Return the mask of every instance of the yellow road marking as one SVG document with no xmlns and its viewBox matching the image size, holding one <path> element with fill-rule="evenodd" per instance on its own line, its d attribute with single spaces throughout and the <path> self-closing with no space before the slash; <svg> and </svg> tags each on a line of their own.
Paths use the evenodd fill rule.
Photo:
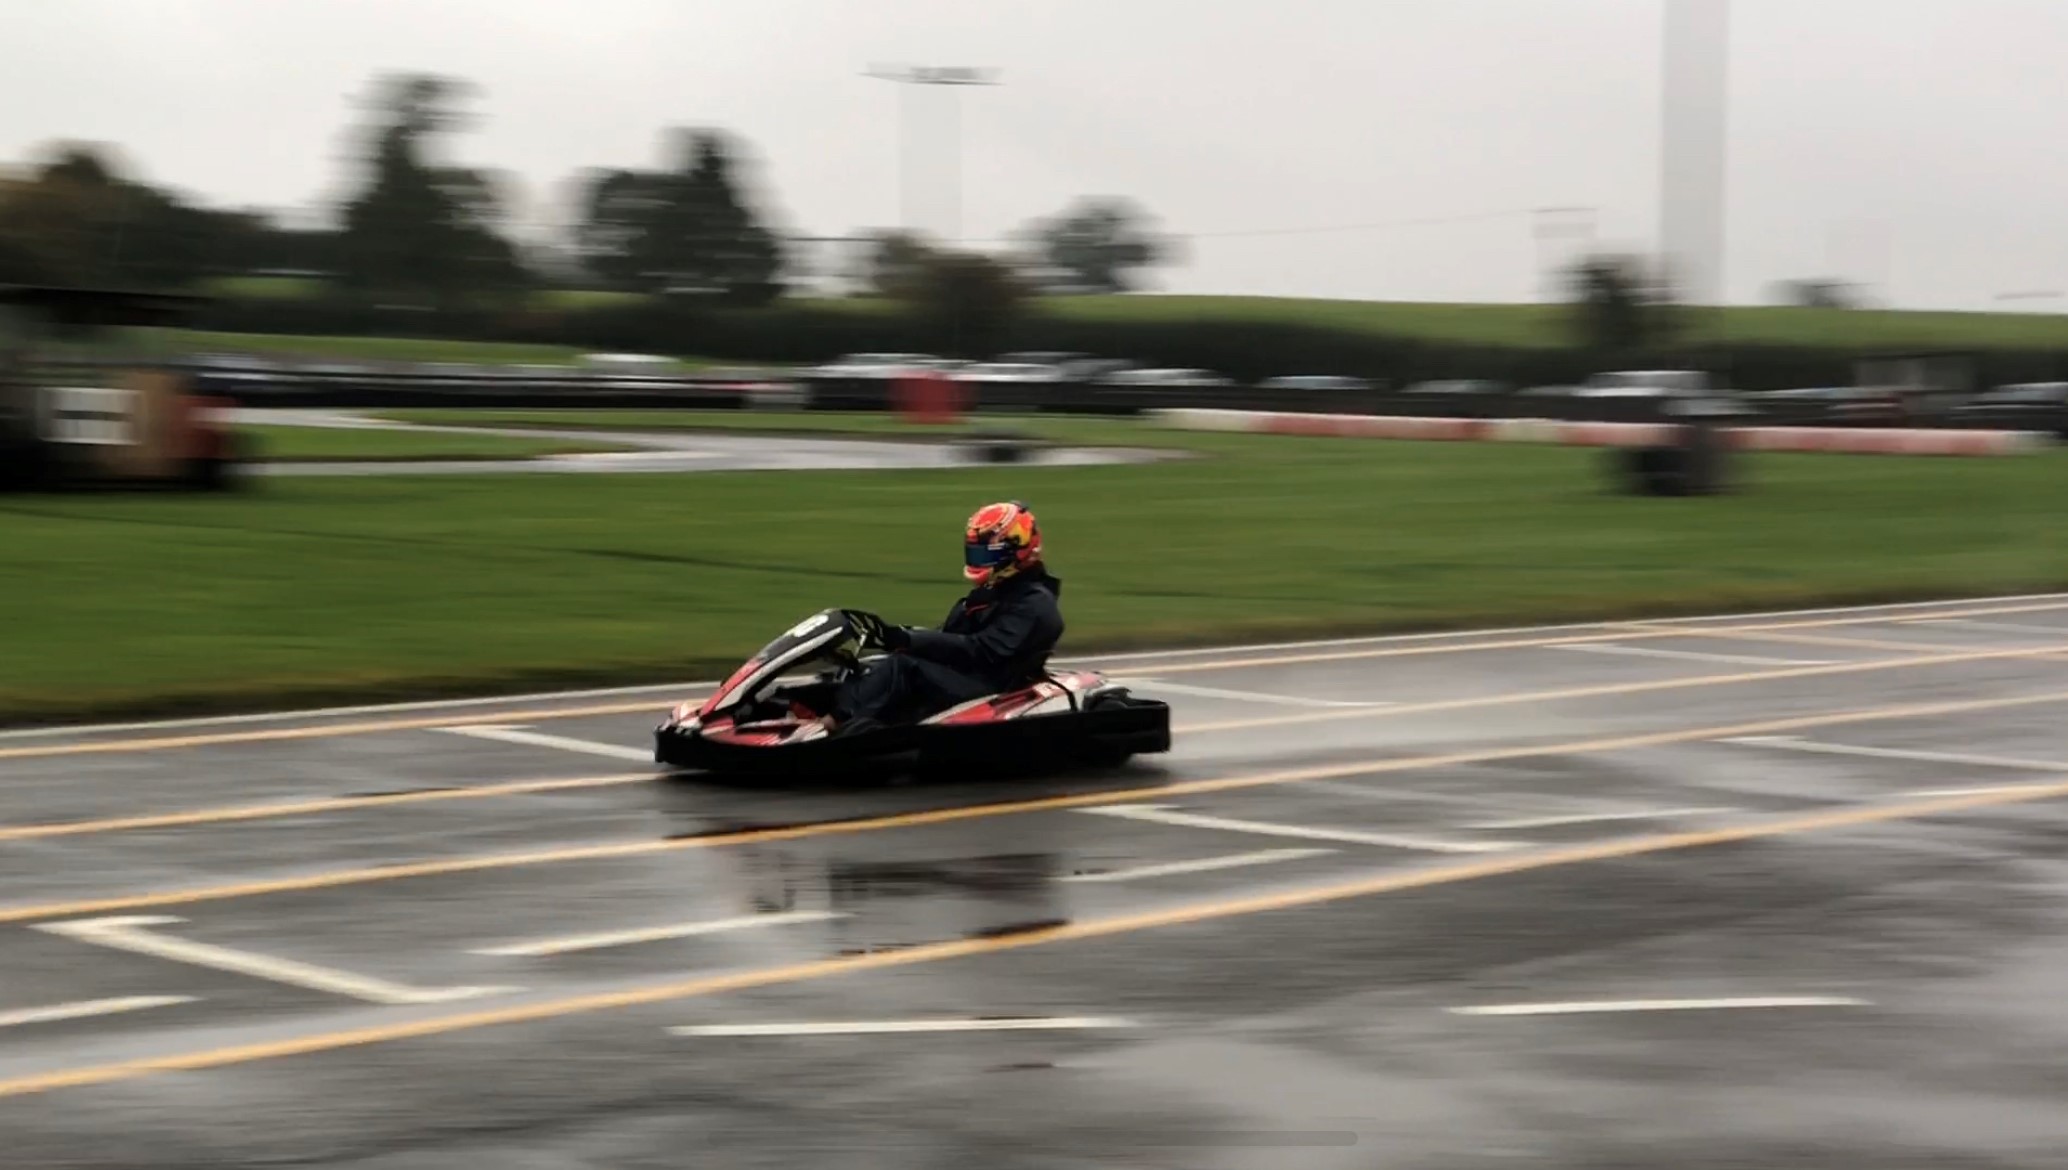
<svg viewBox="0 0 2068 1170">
<path fill-rule="evenodd" d="M 2053 648 L 1981 651 L 1700 676 L 1460 698 L 1364 709 L 1350 709 L 1177 725 L 1174 733 L 1184 735 L 1264 728 L 1343 719 L 1376 718 L 1727 685 L 1818 675 L 1904 669 L 1986 659 L 2052 655 Z M 615 785 L 653 780 L 654 772 L 561 780 L 524 781 L 368 797 L 344 797 L 284 803 L 245 805 L 42 825 L 0 826 L 0 842 L 172 827 L 241 822 L 360 809 Z M 1886 648 L 1911 648 L 1903 643 L 1889 643 Z"/>
<path fill-rule="evenodd" d="M 948 807 L 854 819 L 677 839 L 656 839 L 545 848 L 330 871 L 288 877 L 48 903 L 0 905 L 0 924 L 117 912 L 332 888 L 411 878 L 443 876 L 543 864 L 616 859 L 693 849 L 767 843 L 901 829 L 1115 803 L 1151 802 L 1171 797 L 1557 755 L 1592 753 L 1787 732 L 1849 723 L 1932 717 L 2068 701 L 2068 690 L 2000 698 L 1923 703 L 1564 742 L 1351 762 L 1169 783 L 1144 787 Z"/>
<path fill-rule="evenodd" d="M 493 723 L 523 723 L 560 719 L 646 713 L 660 716 L 674 701 L 659 699 L 461 715 L 451 714 L 264 729 L 6 747 L 0 749 L 0 760 L 56 757 L 91 754 L 138 753 L 233 744 L 287 741 Z M 1353 660 L 1520 649 L 1629 639 L 1629 632 L 1611 634 L 1558 636 L 1490 641 L 1448 641 L 1435 645 L 1301 653 L 1277 656 L 1177 662 L 1157 667 L 1153 662 L 1130 664 L 1127 673 L 1147 676 Z M 1855 614 L 1842 617 L 1711 627 L 1661 627 L 1654 637 L 1700 636 L 1706 631 L 1731 630 L 1744 632 L 1820 628 L 1893 622 L 1901 619 L 1883 614 Z M 1971 618 L 2068 609 L 2068 601 L 1935 610 L 1928 616 L 1935 618 Z M 1430 637 L 1470 639 L 1471 631 Z"/>
<path fill-rule="evenodd" d="M 1720 629 L 1698 631 L 1700 636 L 1729 641 L 1773 641 L 1848 648 L 1938 652 L 1948 649 L 1948 645 L 1858 637 L 1831 637 L 1796 633 L 1778 634 L 1746 634 Z M 2035 658 L 2050 661 L 2058 661 L 2068 657 L 2060 652 L 2048 650 L 2033 654 Z M 1647 630 L 1651 628 L 1641 623 L 1632 623 L 1631 629 Z"/>
<path fill-rule="evenodd" d="M 614 775 L 507 782 L 376 795 L 323 798 L 198 809 L 90 820 L 0 827 L 0 842 L 246 821 L 423 803 L 565 791 L 653 782 L 653 773 L 623 773 Z"/>
<path fill-rule="evenodd" d="M 208 1070 L 290 1057 L 682 1000 L 756 988 L 801 983 L 879 969 L 945 961 L 1052 944 L 1124 936 L 1167 927 L 1311 907 L 1329 903 L 1573 865 L 1812 833 L 1997 805 L 2068 797 L 2068 777 L 2011 790 L 1826 811 L 1709 830 L 1645 835 L 1371 876 L 1238 898 L 1201 901 L 1175 907 L 1064 924 L 1019 934 L 940 942 L 612 991 L 287 1038 L 91 1065 L 0 1080 L 0 1098 L 132 1080 L 168 1072 Z"/>
<path fill-rule="evenodd" d="M 1472 643 L 1463 645 L 1449 644 L 1357 650 L 1324 651 L 1157 666 L 1131 667 L 1128 673 L 1146 677 L 1194 672 L 1306 664 L 1336 661 L 1363 660 L 1493 650 L 1540 648 L 1628 640 L 1628 632 L 1549 636 Z M 1712 629 L 1746 634 L 1888 623 L 1894 620 L 1885 616 L 1852 615 L 1838 618 L 1806 619 L 1709 627 L 1651 626 L 1651 637 L 1699 636 Z M 2068 608 L 2068 602 L 2050 602 L 1968 611 L 1954 611 L 1932 617 L 1962 618 L 1990 613 L 2004 614 Z M 1627 628 L 1635 623 L 1617 623 Z"/>
<path fill-rule="evenodd" d="M 273 742 L 480 724 L 526 723 L 542 720 L 648 712 L 658 715 L 674 705 L 672 701 L 619 702 L 583 706 L 498 712 L 468 716 L 443 715 L 239 731 L 0 748 L 0 759 L 12 759 L 151 751 L 242 743 Z"/>
<path fill-rule="evenodd" d="M 1507 695 L 1479 696 L 1368 708 L 1344 709 L 1213 721 L 1174 726 L 1174 734 L 1193 734 L 1279 727 L 1356 719 L 1368 720 L 1492 706 L 1583 699 L 1833 675 L 1887 671 L 2001 659 L 2044 657 L 2068 650 L 2068 645 L 2029 649 L 2011 649 L 1934 654 L 1901 659 L 1882 659 L 1681 678 L 1592 685 Z"/>
</svg>

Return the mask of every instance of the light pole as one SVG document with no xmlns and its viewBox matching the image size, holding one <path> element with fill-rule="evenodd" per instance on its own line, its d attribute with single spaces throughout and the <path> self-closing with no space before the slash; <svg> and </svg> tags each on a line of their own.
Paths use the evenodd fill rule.
<svg viewBox="0 0 2068 1170">
<path fill-rule="evenodd" d="M 1728 41 L 1730 30 L 1730 0 L 1665 0 L 1662 43 L 1662 138 L 1660 191 L 1660 248 L 1687 305 L 1722 307 L 1725 302 L 1724 257 L 1727 186 L 1726 163 Z"/>
<path fill-rule="evenodd" d="M 903 227 L 909 231 L 917 228 L 913 205 L 914 190 L 913 169 L 915 160 L 912 127 L 919 87 L 996 85 L 993 72 L 967 67 L 910 66 L 875 66 L 865 72 L 866 76 L 903 85 L 903 126 L 900 133 L 901 173 L 900 184 L 900 213 Z M 947 194 L 948 209 L 946 238 L 951 244 L 960 238 L 960 210 L 959 125 L 951 124 L 948 137 L 948 161 L 950 172 Z M 959 110 L 952 102 L 948 108 L 951 120 Z"/>
</svg>

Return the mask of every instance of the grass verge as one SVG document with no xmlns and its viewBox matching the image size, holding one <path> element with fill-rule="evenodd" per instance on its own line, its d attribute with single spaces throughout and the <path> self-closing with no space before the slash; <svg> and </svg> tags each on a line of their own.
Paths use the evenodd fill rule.
<svg viewBox="0 0 2068 1170">
<path fill-rule="evenodd" d="M 982 430 L 1000 429 L 1058 442 L 1137 446 L 1188 446 L 1192 437 L 1130 421 L 1031 415 L 1027 416 L 983 415 L 948 424 L 912 423 L 883 412 L 794 412 L 690 410 L 553 410 L 405 409 L 378 412 L 376 417 L 422 424 L 577 430 L 699 432 L 745 434 L 859 436 L 924 441 L 951 441 Z"/>
<path fill-rule="evenodd" d="M 507 459 L 618 450 L 623 447 L 611 443 L 511 436 L 348 428 L 308 427 L 258 424 L 238 428 L 255 446 L 252 457 L 269 462 L 360 461 L 426 461 Z"/>
<path fill-rule="evenodd" d="M 236 353 L 308 360 L 363 361 L 419 363 L 449 362 L 477 365 L 539 364 L 571 366 L 591 350 L 569 346 L 437 339 L 218 332 L 149 327 L 123 329 L 119 340 L 108 347 L 124 354 L 169 355 L 195 353 Z M 674 370 L 690 370 L 710 365 L 706 360 L 678 357 L 671 362 Z"/>
<path fill-rule="evenodd" d="M 959 588 L 959 525 L 976 503 L 1016 495 L 1040 510 L 1070 623 L 1065 650 L 2039 590 L 2068 585 L 2068 512 L 2058 506 L 2064 458 L 1942 459 L 1775 455 L 1752 459 L 1745 493 L 1703 500 L 1632 499 L 1608 492 L 1600 451 L 1187 434 L 1183 440 L 1212 458 L 1135 466 L 562 477 L 505 475 L 276 480 L 229 498 L 131 495 L 0 499 L 0 540 L 9 551 L 12 630 L 0 646 L 0 719 L 103 716 L 715 676 L 799 616 L 832 604 L 865 607 L 908 622 L 935 622 Z"/>
</svg>

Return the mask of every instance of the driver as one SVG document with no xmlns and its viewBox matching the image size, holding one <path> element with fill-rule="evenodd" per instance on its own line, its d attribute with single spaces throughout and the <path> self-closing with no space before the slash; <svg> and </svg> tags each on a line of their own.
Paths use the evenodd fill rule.
<svg viewBox="0 0 2068 1170">
<path fill-rule="evenodd" d="M 873 614 L 850 613 L 857 630 L 891 652 L 844 681 L 825 726 L 832 734 L 854 734 L 896 722 L 925 718 L 961 703 L 1021 687 L 1039 678 L 1065 627 L 1057 601 L 1062 582 L 1048 573 L 1043 561 L 1040 532 L 1034 515 L 1022 501 L 990 503 L 973 514 L 966 524 L 964 576 L 974 587 L 953 605 L 939 630 L 889 626 Z"/>
</svg>

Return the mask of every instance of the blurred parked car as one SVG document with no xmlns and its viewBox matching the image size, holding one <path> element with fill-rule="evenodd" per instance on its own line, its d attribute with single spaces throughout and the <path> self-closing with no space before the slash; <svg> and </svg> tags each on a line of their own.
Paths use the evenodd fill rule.
<svg viewBox="0 0 2068 1170">
<path fill-rule="evenodd" d="M 1259 389 L 1267 390 L 1354 393 L 1370 392 L 1374 387 L 1370 381 L 1356 377 L 1319 375 L 1281 376 L 1264 380 L 1258 384 Z"/>
<path fill-rule="evenodd" d="M 1002 361 L 990 363 L 977 363 L 965 366 L 955 371 L 957 377 L 964 380 L 983 382 L 1045 383 L 1062 382 L 1066 376 L 1062 367 L 1053 364 Z"/>
<path fill-rule="evenodd" d="M 1216 386 L 1222 387 L 1235 385 L 1232 379 L 1210 371 L 1195 369 L 1136 368 L 1121 370 L 1101 376 L 1097 380 L 1100 384 L 1125 386 L 1196 387 Z"/>
<path fill-rule="evenodd" d="M 1505 393 L 1508 388 L 1506 384 L 1498 381 L 1478 379 L 1450 379 L 1418 382 L 1406 388 L 1406 393 L 1416 395 L 1496 395 Z"/>
<path fill-rule="evenodd" d="M 1953 408 L 1950 414 L 1957 421 L 2009 429 L 2045 431 L 2068 440 L 2068 382 L 2033 382 L 2001 385 L 1976 396 L 1968 402 Z"/>
</svg>

